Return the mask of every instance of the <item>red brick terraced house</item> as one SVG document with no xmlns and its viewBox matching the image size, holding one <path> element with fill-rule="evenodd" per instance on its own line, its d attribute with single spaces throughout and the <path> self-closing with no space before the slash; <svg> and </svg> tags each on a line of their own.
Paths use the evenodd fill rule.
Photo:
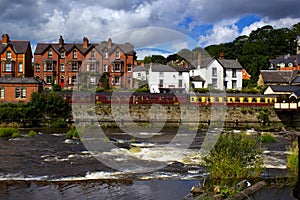
<svg viewBox="0 0 300 200">
<path fill-rule="evenodd" d="M 30 100 L 31 94 L 34 92 L 38 93 L 42 91 L 43 86 L 42 83 L 36 80 L 32 77 L 16 77 L 18 78 L 12 77 L 1 77 L 0 80 L 0 102 L 10 102 L 14 103 L 21 102 L 29 102 Z"/>
<path fill-rule="evenodd" d="M 8 34 L 3 34 L 2 37 L 2 41 L 0 45 L 0 56 L 1 60 L 0 73 L 0 77 L 29 77 L 33 76 L 32 63 L 32 53 L 31 48 L 30 41 L 12 40 L 11 41 Z"/>
<path fill-rule="evenodd" d="M 44 80 L 47 88 L 51 88 L 55 84 L 59 84 L 63 88 L 69 88 L 67 89 L 75 88 L 95 86 L 99 84 L 100 78 L 104 72 L 107 72 L 109 76 L 109 85 L 116 87 L 124 87 L 129 88 L 133 86 L 132 76 L 132 72 L 134 65 L 136 62 L 136 54 L 133 45 L 128 43 L 122 44 L 118 44 L 112 43 L 112 40 L 104 41 L 99 44 L 93 43 L 89 43 L 88 39 L 85 36 L 82 43 L 65 43 L 63 38 L 61 35 L 58 43 L 38 43 L 34 55 L 34 78 Z"/>
</svg>

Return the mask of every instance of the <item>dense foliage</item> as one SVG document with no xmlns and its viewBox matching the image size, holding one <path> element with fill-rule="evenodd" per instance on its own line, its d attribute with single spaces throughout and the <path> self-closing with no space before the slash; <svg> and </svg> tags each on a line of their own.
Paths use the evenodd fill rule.
<svg viewBox="0 0 300 200">
<path fill-rule="evenodd" d="M 262 155 L 259 138 L 254 137 L 242 134 L 234 134 L 228 133 L 221 136 L 218 141 L 214 148 L 209 155 L 209 156 L 205 158 L 206 163 L 210 172 L 211 178 L 216 179 L 226 179 L 230 178 L 234 179 L 254 177 L 258 177 L 262 171 L 263 167 L 262 168 L 263 163 L 261 155 Z"/>
<path fill-rule="evenodd" d="M 224 52 L 225 59 L 238 59 L 238 60 L 251 76 L 251 82 L 256 84 L 261 69 L 266 69 L 269 64 L 269 59 L 273 59 L 279 56 L 283 56 L 288 54 L 292 55 L 296 55 L 297 41 L 296 42 L 297 36 L 300 36 L 300 23 L 297 23 L 291 29 L 286 28 L 276 29 L 268 25 L 251 32 L 249 36 L 241 36 L 237 38 L 232 42 L 216 45 L 212 45 L 205 48 L 206 51 L 213 57 L 219 57 L 220 53 Z"/>
<path fill-rule="evenodd" d="M 7 103 L 0 104 L 0 120 L 4 122 L 15 122 L 19 123 L 27 121 L 31 121 L 31 122 L 43 120 L 52 119 L 56 120 L 57 118 L 66 119 L 68 115 L 70 108 L 63 97 L 59 93 L 55 92 L 48 93 L 44 93 L 40 94 L 34 93 L 32 95 L 29 103 L 21 103 L 21 102 L 17 104 Z"/>
</svg>

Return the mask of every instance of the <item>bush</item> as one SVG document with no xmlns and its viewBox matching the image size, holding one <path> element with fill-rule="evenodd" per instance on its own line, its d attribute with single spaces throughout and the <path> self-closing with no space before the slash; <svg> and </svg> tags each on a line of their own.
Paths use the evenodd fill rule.
<svg viewBox="0 0 300 200">
<path fill-rule="evenodd" d="M 77 129 L 72 127 L 66 134 L 66 138 L 69 139 L 79 139 L 79 133 Z"/>
<path fill-rule="evenodd" d="M 26 137 L 35 137 L 33 136 L 37 135 L 37 131 L 36 133 L 34 130 L 30 130 L 28 134 L 27 133 Z"/>
<path fill-rule="evenodd" d="M 293 142 L 292 146 L 289 151 L 290 151 L 290 154 L 288 154 L 287 159 L 287 167 L 294 175 L 298 175 L 298 142 L 296 141 L 294 142 Z"/>
<path fill-rule="evenodd" d="M 275 143 L 276 142 L 276 138 L 273 136 L 269 134 L 263 134 L 265 135 L 261 135 L 260 140 L 262 143 Z"/>
<path fill-rule="evenodd" d="M 211 175 L 211 179 L 217 179 L 240 178 L 250 178 L 259 176 L 263 169 L 262 151 L 261 149 L 259 140 L 256 138 L 242 134 L 233 134 L 229 134 L 221 135 L 217 143 L 214 148 L 208 156 L 204 159 Z"/>
<path fill-rule="evenodd" d="M 56 119 L 56 120 L 51 122 L 50 126 L 53 128 L 66 128 L 67 127 L 67 123 L 66 120 L 62 119 Z"/>
<path fill-rule="evenodd" d="M 18 136 L 19 132 L 16 128 L 0 128 L 0 137 L 3 138 L 12 138 L 14 135 L 14 137 Z"/>
</svg>

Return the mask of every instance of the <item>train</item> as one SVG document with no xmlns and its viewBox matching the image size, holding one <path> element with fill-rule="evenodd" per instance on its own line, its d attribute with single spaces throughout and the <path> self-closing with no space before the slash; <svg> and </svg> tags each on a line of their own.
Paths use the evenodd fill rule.
<svg viewBox="0 0 300 200">
<path fill-rule="evenodd" d="M 147 105 L 155 104 L 168 105 L 187 105 L 210 106 L 214 105 L 225 106 L 223 105 L 230 106 L 273 106 L 278 100 L 278 96 L 274 95 L 251 94 L 241 93 L 189 93 L 185 94 L 181 93 L 158 93 L 136 92 L 94 92 L 96 93 L 88 92 L 70 92 L 68 93 L 62 93 L 67 103 L 91 103 L 101 105 L 101 104 L 106 105 L 112 104 Z"/>
</svg>

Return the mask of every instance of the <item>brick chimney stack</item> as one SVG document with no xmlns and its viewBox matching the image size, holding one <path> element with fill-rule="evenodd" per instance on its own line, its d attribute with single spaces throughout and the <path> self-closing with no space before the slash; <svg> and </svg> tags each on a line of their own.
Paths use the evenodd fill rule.
<svg viewBox="0 0 300 200">
<path fill-rule="evenodd" d="M 84 37 L 83 40 L 83 48 L 87 48 L 89 43 L 89 41 L 87 37 Z"/>
<path fill-rule="evenodd" d="M 201 53 L 198 54 L 197 63 L 198 67 L 200 67 L 202 63 L 202 57 Z"/>
<path fill-rule="evenodd" d="M 3 34 L 2 37 L 2 44 L 7 44 L 9 41 L 9 35 L 7 34 Z"/>
<path fill-rule="evenodd" d="M 59 41 L 59 45 L 61 48 L 64 44 L 64 40 L 62 36 L 60 36 Z"/>
<path fill-rule="evenodd" d="M 111 48 L 112 44 L 112 39 L 110 37 L 108 40 L 108 48 Z"/>
<path fill-rule="evenodd" d="M 224 52 L 221 52 L 219 58 L 219 59 L 223 59 L 221 60 L 225 59 Z"/>
</svg>

